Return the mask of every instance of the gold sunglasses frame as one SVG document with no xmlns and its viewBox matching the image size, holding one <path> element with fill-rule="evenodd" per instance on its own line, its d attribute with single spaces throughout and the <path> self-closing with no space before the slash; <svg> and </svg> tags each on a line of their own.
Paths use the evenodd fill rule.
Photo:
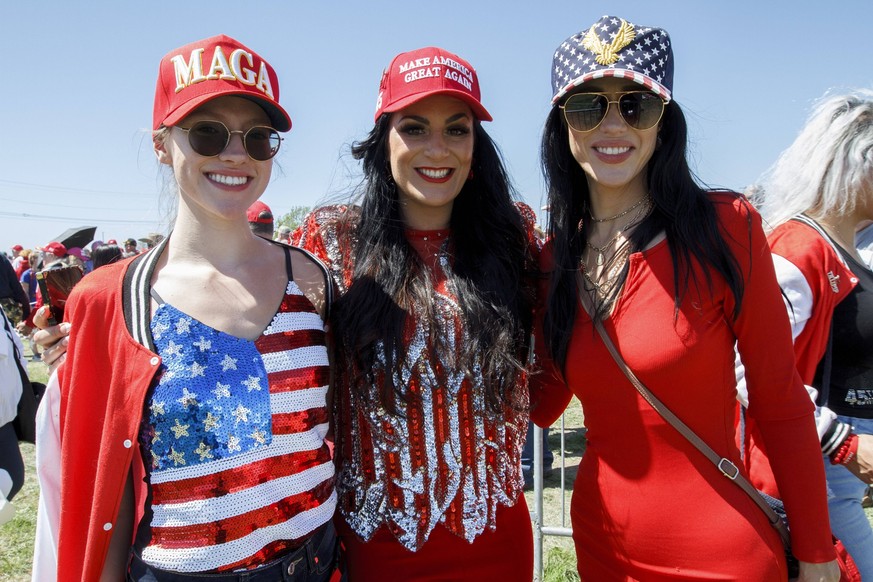
<svg viewBox="0 0 873 582">
<path fill-rule="evenodd" d="M 665 100 L 656 94 L 649 91 L 639 90 L 616 93 L 590 92 L 581 92 L 570 95 L 559 107 L 562 110 L 564 119 L 568 126 L 574 131 L 582 133 L 587 133 L 596 130 L 603 122 L 609 113 L 611 105 L 614 103 L 618 106 L 621 99 L 628 95 L 635 94 L 641 94 L 650 95 L 658 99 L 661 103 L 661 111 L 656 121 L 646 128 L 638 128 L 631 125 L 622 113 L 621 108 L 618 109 L 619 115 L 623 122 L 633 129 L 644 131 L 656 126 L 662 118 L 667 104 Z M 595 126 L 590 129 L 578 129 L 574 127 L 567 116 L 566 103 L 576 95 L 595 95 L 604 97 L 607 101 L 607 106 L 600 120 Z M 617 99 L 613 100 L 609 98 L 613 95 L 618 95 Z"/>
</svg>

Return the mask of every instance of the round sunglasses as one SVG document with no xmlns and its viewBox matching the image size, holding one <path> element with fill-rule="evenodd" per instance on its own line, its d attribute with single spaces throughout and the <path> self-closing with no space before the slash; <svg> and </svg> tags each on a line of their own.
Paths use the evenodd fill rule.
<svg viewBox="0 0 873 582">
<path fill-rule="evenodd" d="M 648 129 L 656 125 L 660 120 L 663 114 L 665 103 L 662 98 L 648 91 L 631 91 L 616 94 L 618 100 L 610 100 L 609 96 L 614 94 L 596 93 L 577 93 L 572 95 L 560 106 L 563 110 L 565 119 L 569 126 L 575 131 L 584 132 L 592 131 L 600 125 L 608 113 L 610 105 L 615 103 L 623 120 L 632 128 L 640 130 Z"/>
<path fill-rule="evenodd" d="M 208 157 L 216 156 L 226 149 L 233 134 L 241 134 L 245 151 L 251 159 L 258 161 L 265 161 L 271 159 L 278 153 L 282 138 L 276 129 L 266 126 L 254 126 L 245 131 L 230 131 L 221 121 L 198 121 L 188 128 L 176 126 L 188 134 L 188 140 L 192 149 L 201 156 Z"/>
</svg>

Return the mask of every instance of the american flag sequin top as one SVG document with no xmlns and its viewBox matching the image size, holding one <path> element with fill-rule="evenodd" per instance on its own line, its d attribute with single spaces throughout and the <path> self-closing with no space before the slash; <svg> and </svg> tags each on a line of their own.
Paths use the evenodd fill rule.
<svg viewBox="0 0 873 582">
<path fill-rule="evenodd" d="M 166 303 L 160 303 L 151 322 L 152 336 L 165 368 L 147 403 L 140 441 L 149 482 L 149 501 L 134 546 L 145 562 L 155 567 L 180 572 L 209 572 L 256 568 L 296 547 L 333 516 L 336 504 L 333 462 L 324 438 L 329 426 L 326 401 L 329 373 L 324 324 L 317 311 L 292 279 L 270 325 L 256 341 L 237 338 L 207 326 Z"/>
<path fill-rule="evenodd" d="M 455 368 L 428 344 L 429 326 L 435 325 L 455 352 L 467 349 L 467 333 L 462 322 L 460 307 L 445 273 L 449 266 L 448 240 L 430 247 L 435 251 L 422 259 L 429 267 L 434 285 L 434 321 L 426 321 L 412 312 L 405 325 L 406 349 L 400 372 L 391 381 L 416 395 L 409 403 L 397 401 L 398 414 L 390 414 L 381 404 L 379 385 L 387 372 L 384 368 L 375 370 L 376 381 L 368 387 L 368 394 L 363 398 L 346 384 L 349 374 L 341 374 L 334 395 L 336 425 L 337 490 L 340 513 L 354 532 L 363 540 L 369 540 L 379 528 L 385 526 L 403 546 L 412 551 L 419 550 L 437 525 L 470 542 L 487 530 L 495 530 L 497 506 L 513 506 L 522 493 L 523 481 L 520 459 L 528 421 L 528 389 L 524 373 L 509 398 L 516 404 L 494 411 L 486 403 L 484 380 L 478 365 L 469 375 Z M 342 293 L 346 292 L 353 273 L 354 232 L 342 230 L 342 206 L 317 208 L 295 234 L 294 243 L 317 255 L 330 269 Z M 406 232 L 411 244 L 420 251 L 420 241 L 410 239 L 417 234 Z M 355 365 L 344 361 L 344 368 Z"/>
</svg>

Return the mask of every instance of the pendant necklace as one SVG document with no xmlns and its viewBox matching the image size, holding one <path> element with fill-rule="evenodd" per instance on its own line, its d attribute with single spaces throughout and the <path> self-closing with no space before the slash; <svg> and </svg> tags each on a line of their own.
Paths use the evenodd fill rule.
<svg viewBox="0 0 873 582">
<path fill-rule="evenodd" d="M 623 232 L 639 223 L 642 219 L 646 217 L 651 209 L 647 203 L 646 206 L 642 209 L 626 224 L 617 230 L 613 236 L 601 248 L 593 244 L 588 240 L 586 240 L 587 246 L 593 250 L 596 254 L 595 262 L 598 267 L 603 266 L 605 262 L 605 254 L 616 241 Z M 650 196 L 647 195 L 627 209 L 620 213 L 611 217 L 600 219 L 591 218 L 594 223 L 611 221 L 626 215 L 643 204 L 650 202 Z M 641 214 L 646 211 L 641 218 Z"/>
<path fill-rule="evenodd" d="M 596 252 L 596 257 L 595 262 L 597 266 L 603 266 L 605 260 L 604 258 L 604 254 L 612 245 L 621 231 L 617 231 L 616 235 L 615 235 L 609 240 L 605 246 L 601 247 L 595 246 L 589 241 L 587 241 L 587 245 Z"/>
</svg>

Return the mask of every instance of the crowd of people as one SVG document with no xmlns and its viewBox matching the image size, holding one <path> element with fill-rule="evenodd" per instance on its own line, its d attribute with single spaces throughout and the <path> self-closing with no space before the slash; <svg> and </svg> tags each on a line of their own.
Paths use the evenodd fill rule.
<svg viewBox="0 0 873 582">
<path fill-rule="evenodd" d="M 579 575 L 585 581 L 644 580 L 830 581 L 873 579 L 873 533 L 860 505 L 873 470 L 873 91 L 824 97 L 794 142 L 748 194 L 703 188 L 688 168 L 686 117 L 674 97 L 674 51 L 668 31 L 606 15 L 560 43 L 552 60 L 551 104 L 540 145 L 550 213 L 544 233 L 514 191 L 499 149 L 484 127 L 490 119 L 472 63 L 435 45 L 398 53 L 381 75 L 372 129 L 350 148 L 364 175 L 347 202 L 316 207 L 297 228 L 275 231 L 272 210 L 260 201 L 291 120 L 279 100 L 279 76 L 266 59 L 234 38 L 218 35 L 172 50 L 160 60 L 154 105 L 153 146 L 159 165 L 171 172 L 178 210 L 171 233 L 139 249 L 135 240 L 74 250 L 54 241 L 34 253 L 15 248 L 10 312 L 32 336 L 53 372 L 38 413 L 37 469 L 40 487 L 33 578 L 39 580 L 532 580 L 533 543 L 523 467 L 530 422 L 549 427 L 576 395 L 584 410 L 588 444 L 575 480 L 570 511 Z M 69 297 L 63 324 L 51 325 L 35 296 L 32 273 L 62 261 L 90 271 Z M 0 473 L 0 514 L 21 483 L 20 459 Z M 790 522 L 790 557 L 785 531 L 755 489 L 780 502 Z M 13 396 L 0 401 L 0 447 L 7 440 Z"/>
<path fill-rule="evenodd" d="M 81 247 L 68 247 L 61 241 L 51 241 L 41 247 L 30 249 L 17 244 L 0 254 L 0 304 L 12 323 L 23 336 L 29 337 L 35 329 L 30 314 L 42 305 L 36 274 L 42 270 L 64 266 L 78 267 L 85 274 L 103 266 L 144 253 L 158 245 L 165 236 L 159 233 L 150 233 L 141 239 L 127 238 L 120 245 L 116 239 L 94 240 Z M 290 244 L 291 230 L 286 224 L 274 230 L 274 218 L 269 206 L 258 200 L 247 209 L 247 219 L 252 232 L 262 237 Z M 7 263 L 13 267 L 11 271 L 6 267 Z M 20 286 L 21 290 L 14 284 L 15 280 Z"/>
</svg>

